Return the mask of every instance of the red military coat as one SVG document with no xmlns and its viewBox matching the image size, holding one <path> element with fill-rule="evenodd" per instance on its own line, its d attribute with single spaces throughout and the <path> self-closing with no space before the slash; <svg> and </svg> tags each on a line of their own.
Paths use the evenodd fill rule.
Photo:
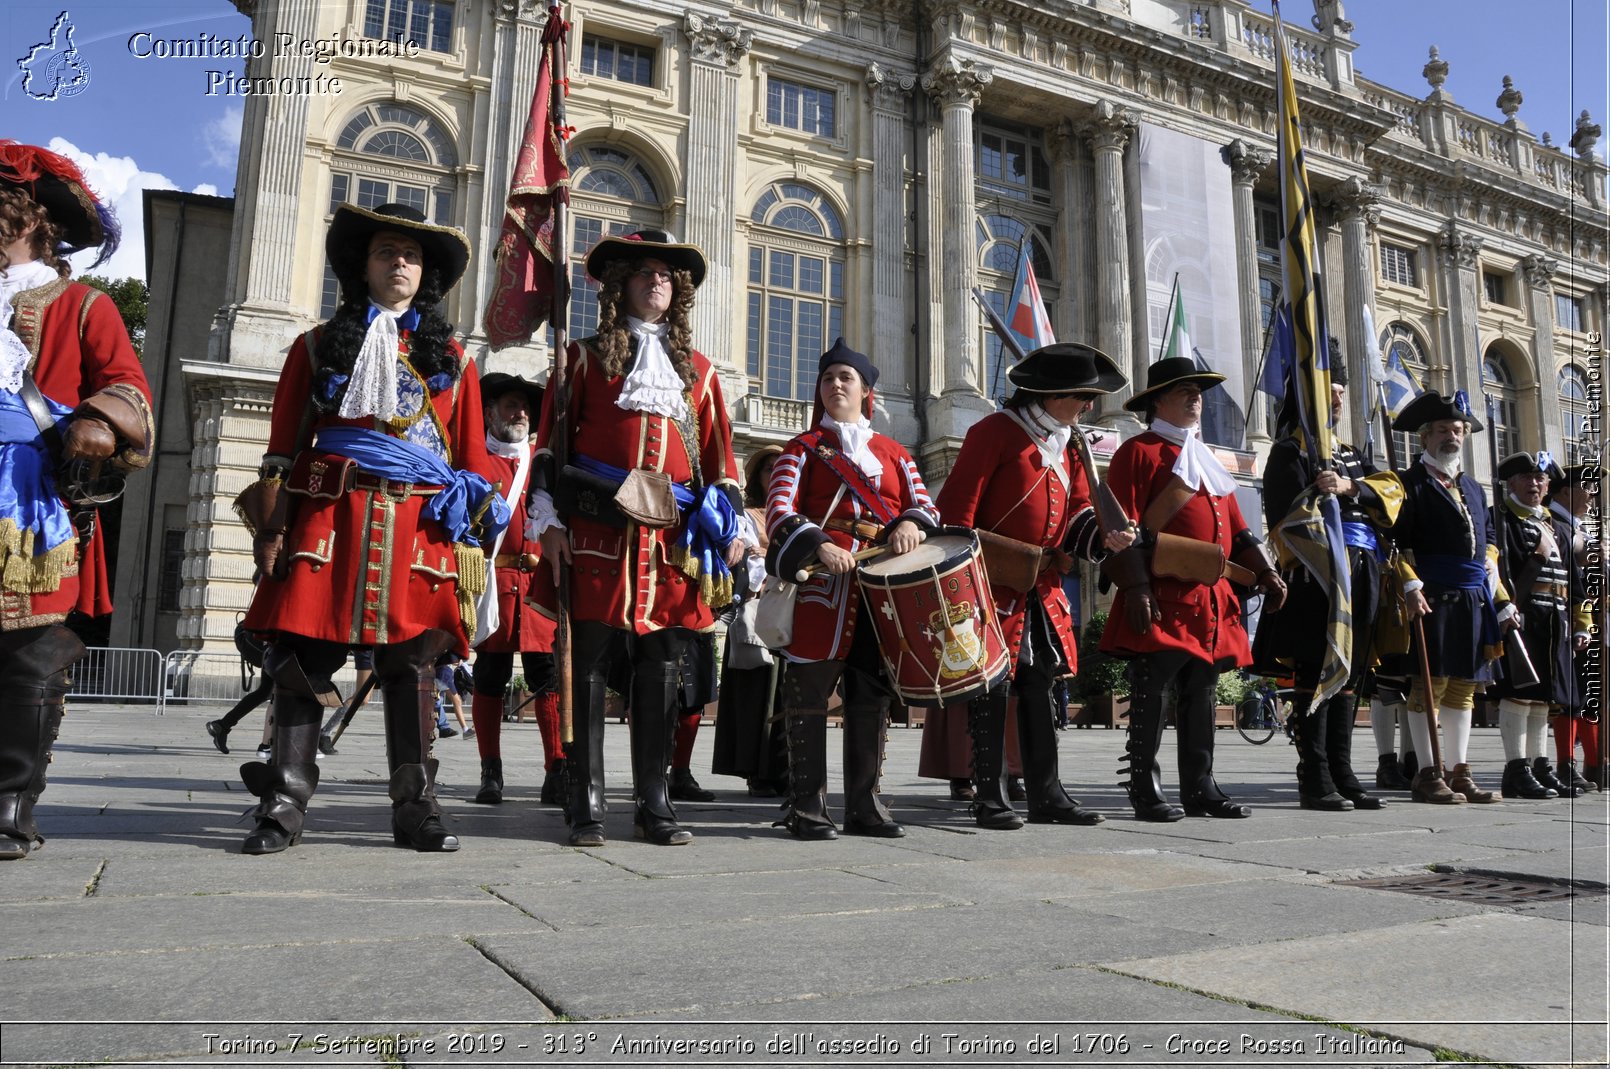
<svg viewBox="0 0 1610 1069">
<path fill-rule="evenodd" d="M 802 564 L 816 562 L 815 546 L 830 541 L 853 554 L 869 543 L 851 532 L 821 527 L 825 519 L 877 523 L 847 488 L 830 514 L 828 510 L 843 482 L 820 460 L 810 458 L 798 437 L 788 443 L 774 463 L 768 492 L 767 531 L 773 557 L 769 567 L 790 582 Z M 792 643 L 783 653 L 793 662 L 847 659 L 853 641 L 860 602 L 859 585 L 854 571 L 843 575 L 816 573 L 798 588 Z M 938 514 L 913 460 L 897 441 L 881 434 L 873 434 L 869 447 L 884 469 L 872 482 L 889 510 L 926 528 L 938 525 Z M 835 431 L 821 427 L 822 444 L 837 449 L 842 445 Z"/>
<path fill-rule="evenodd" d="M 316 496 L 293 495 L 283 554 L 289 558 L 287 577 L 261 579 L 243 624 L 252 631 L 283 632 L 354 646 L 403 642 L 432 627 L 455 636 L 457 653 L 467 656 L 468 646 L 458 596 L 458 569 L 454 548 L 444 528 L 424 513 L 429 494 L 402 494 L 381 488 L 345 491 L 321 479 Z M 455 341 L 452 348 L 461 372 L 455 384 L 431 391 L 405 362 L 411 332 L 402 331 L 399 350 L 400 392 L 425 390 L 428 425 L 415 433 L 439 433 L 450 465 L 494 480 L 488 461 L 477 371 Z M 315 382 L 305 334 L 293 344 L 275 393 L 267 458 L 293 461 L 300 422 Z M 404 438 L 375 417 L 355 421 L 322 412 L 314 419 L 309 461 L 332 473 L 342 460 L 316 449 L 318 428 L 334 426 L 361 426 Z"/>
<path fill-rule="evenodd" d="M 144 416 L 147 444 L 141 451 L 125 450 L 110 461 L 117 469 L 132 470 L 148 465 L 154 439 L 150 389 L 140 361 L 112 299 L 85 284 L 62 279 L 34 289 L 22 291 L 13 296 L 14 319 L 11 327 L 33 355 L 31 371 L 43 396 L 70 408 L 96 393 L 112 390 Z M 98 524 L 91 538 L 63 568 L 60 585 L 53 591 L 29 592 L 0 588 L 0 630 L 17 630 L 61 622 L 74 610 L 93 616 L 107 616 L 112 610 L 110 580 L 105 557 L 103 530 Z"/>
<path fill-rule="evenodd" d="M 1227 578 L 1210 585 L 1154 576 L 1151 586 L 1161 617 L 1145 635 L 1137 634 L 1126 624 L 1124 592 L 1118 592 L 1100 646 L 1105 653 L 1126 657 L 1168 650 L 1182 650 L 1224 668 L 1251 663 L 1248 637 L 1241 621 L 1241 604 Z M 1126 514 L 1139 523 L 1149 505 L 1174 478 L 1172 470 L 1181 448 L 1149 430 L 1123 442 L 1108 467 L 1107 482 Z M 1233 539 L 1247 527 L 1234 496 L 1216 497 L 1200 489 L 1169 522 L 1162 531 L 1220 545 L 1228 558 L 1234 554 Z"/>
<path fill-rule="evenodd" d="M 532 471 L 528 471 L 525 487 L 518 500 L 510 501 L 512 518 L 498 547 L 494 578 L 497 588 L 499 623 L 497 631 L 477 643 L 478 652 L 508 653 L 523 652 L 552 652 L 556 628 L 555 622 L 539 613 L 527 600 L 540 559 L 540 543 L 525 536 L 525 499 L 530 491 Z M 491 479 L 500 493 L 507 495 L 518 467 L 518 457 L 505 457 L 489 452 L 487 461 Z"/>
<path fill-rule="evenodd" d="M 672 549 L 685 533 L 683 524 L 656 530 L 629 521 L 623 529 L 580 516 L 565 518 L 573 555 L 570 583 L 572 619 L 601 622 L 639 634 L 671 627 L 711 631 L 716 617 L 700 596 L 699 583 L 672 561 Z M 568 417 L 571 456 L 584 455 L 622 469 L 643 468 L 667 473 L 674 482 L 688 484 L 693 469 L 677 423 L 664 415 L 621 409 L 617 404 L 626 374 L 608 378 L 587 346 L 574 342 L 569 349 L 570 368 Z M 696 447 L 705 485 L 737 489 L 737 467 L 731 451 L 731 428 L 720 384 L 711 364 L 701 353 L 691 354 L 698 379 L 692 389 L 692 409 L 697 421 Z M 536 576 L 531 595 L 539 611 L 555 620 L 557 599 L 550 569 L 543 568 Z M 538 454 L 550 454 L 556 389 L 545 392 L 537 440 L 545 445 Z"/>
<path fill-rule="evenodd" d="M 944 524 L 986 530 L 1039 547 L 1062 547 L 1077 516 L 1083 526 L 1095 523 L 1088 476 L 1074 449 L 1065 452 L 1064 469 L 1067 479 L 1045 463 L 1037 444 L 1022 425 L 1007 412 L 996 412 L 973 425 L 936 502 Z M 1075 625 L 1058 570 L 1049 567 L 1041 572 L 1035 588 L 1061 643 L 1071 673 L 1077 669 Z M 1028 595 L 998 585 L 993 592 L 1002 629 L 1014 666 L 1023 635 Z"/>
</svg>

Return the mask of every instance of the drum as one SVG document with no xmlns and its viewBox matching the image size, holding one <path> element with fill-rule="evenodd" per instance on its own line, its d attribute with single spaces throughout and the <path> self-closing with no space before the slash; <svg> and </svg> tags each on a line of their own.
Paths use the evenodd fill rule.
<svg viewBox="0 0 1610 1069">
<path fill-rule="evenodd" d="M 995 684 L 1009 670 L 1009 659 L 976 534 L 966 528 L 941 528 L 911 552 L 861 564 L 858 573 L 860 587 L 892 688 L 908 703 L 923 705 L 948 704 L 978 696 Z"/>
</svg>

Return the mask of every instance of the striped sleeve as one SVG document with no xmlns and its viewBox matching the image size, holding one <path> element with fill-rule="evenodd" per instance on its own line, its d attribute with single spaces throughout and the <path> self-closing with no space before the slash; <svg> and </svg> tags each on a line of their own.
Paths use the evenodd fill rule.
<svg viewBox="0 0 1610 1069">
<path fill-rule="evenodd" d="M 904 508 L 895 521 L 910 520 L 921 529 L 935 529 L 941 524 L 939 514 L 915 464 L 908 455 L 903 455 L 898 462 L 902 478 Z"/>
<path fill-rule="evenodd" d="M 1094 507 L 1087 505 L 1073 517 L 1062 547 L 1064 551 L 1076 558 L 1098 563 L 1108 555 L 1103 543 L 1101 530 Z"/>
<path fill-rule="evenodd" d="M 818 546 L 830 540 L 828 535 L 801 511 L 802 482 L 805 457 L 804 449 L 792 441 L 774 463 L 768 488 L 766 522 L 769 543 L 766 559 L 767 572 L 791 581 L 799 570 L 816 559 Z"/>
</svg>

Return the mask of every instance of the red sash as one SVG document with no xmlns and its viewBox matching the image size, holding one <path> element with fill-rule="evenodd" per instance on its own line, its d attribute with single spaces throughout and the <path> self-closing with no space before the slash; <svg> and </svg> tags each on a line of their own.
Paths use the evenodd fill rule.
<svg viewBox="0 0 1610 1069">
<path fill-rule="evenodd" d="M 810 454 L 823 462 L 845 485 L 863 507 L 876 518 L 879 525 L 886 526 L 895 520 L 899 515 L 888 507 L 868 477 L 840 451 L 825 443 L 820 428 L 804 433 L 796 438 Z"/>
</svg>

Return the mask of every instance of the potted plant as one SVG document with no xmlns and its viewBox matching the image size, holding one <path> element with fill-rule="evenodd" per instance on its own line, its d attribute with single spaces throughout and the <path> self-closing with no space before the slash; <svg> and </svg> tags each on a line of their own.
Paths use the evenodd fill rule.
<svg viewBox="0 0 1610 1069">
<path fill-rule="evenodd" d="M 508 694 L 505 700 L 505 720 L 512 719 L 517 721 L 525 719 L 523 706 L 530 696 L 523 674 L 515 674 L 509 684 Z"/>
<path fill-rule="evenodd" d="M 1078 670 L 1070 690 L 1070 698 L 1082 706 L 1075 726 L 1084 727 L 1099 724 L 1108 727 L 1116 727 L 1120 716 L 1127 711 L 1129 688 L 1126 662 L 1103 653 L 1100 649 L 1100 642 L 1108 617 L 1107 612 L 1096 612 L 1088 621 L 1078 638 Z"/>
</svg>

